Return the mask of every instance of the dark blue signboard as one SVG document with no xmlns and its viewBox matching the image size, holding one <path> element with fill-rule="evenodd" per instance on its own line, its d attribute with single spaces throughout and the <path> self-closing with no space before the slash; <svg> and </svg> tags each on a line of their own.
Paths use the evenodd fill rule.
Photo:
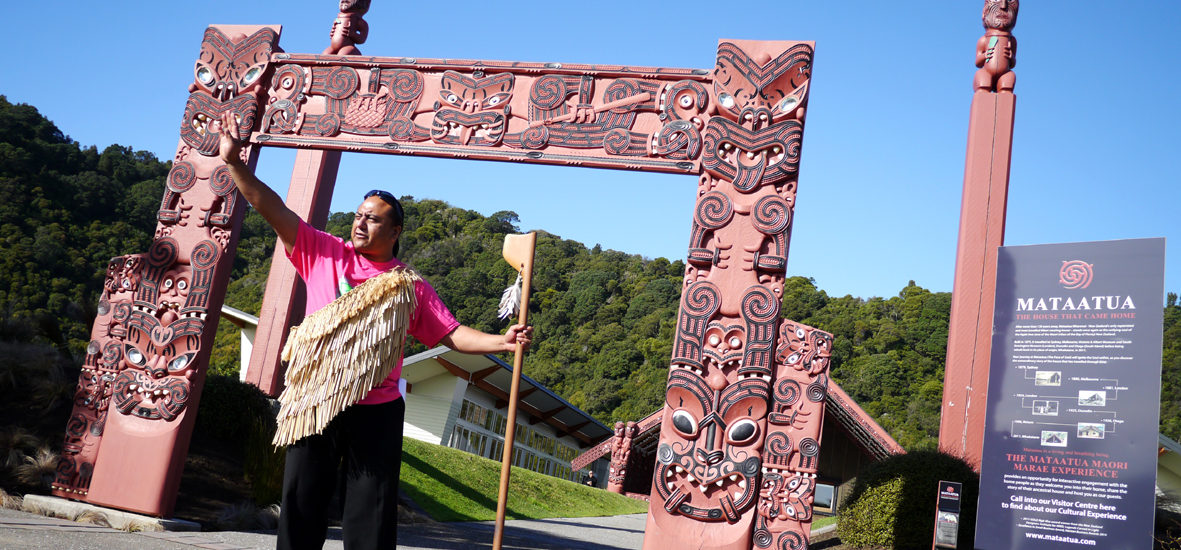
<svg viewBox="0 0 1181 550">
<path fill-rule="evenodd" d="M 1152 547 L 1161 365 L 1164 279 L 1164 238 L 1010 247 L 999 249 L 993 335 L 975 547 L 995 550 L 1061 548 L 1143 549 Z"/>
</svg>

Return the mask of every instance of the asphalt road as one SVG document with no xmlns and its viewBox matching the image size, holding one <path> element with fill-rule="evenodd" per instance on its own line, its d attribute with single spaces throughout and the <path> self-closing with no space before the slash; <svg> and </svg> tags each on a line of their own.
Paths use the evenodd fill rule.
<svg viewBox="0 0 1181 550">
<path fill-rule="evenodd" d="M 271 549 L 275 547 L 275 535 L 271 532 L 146 532 L 132 533 L 12 510 L 0 509 L 0 548 L 14 550 L 35 549 L 90 550 L 124 549 L 161 550 L 183 550 L 195 548 L 214 550 Z M 624 515 L 626 516 L 507 521 L 502 548 L 506 550 L 585 550 L 638 549 L 642 544 L 646 514 Z M 493 522 L 467 522 L 463 523 L 424 523 L 400 525 L 398 549 L 410 550 L 429 549 L 480 550 L 490 549 L 494 530 Z M 325 550 L 343 550 L 339 528 L 332 528 Z"/>
</svg>

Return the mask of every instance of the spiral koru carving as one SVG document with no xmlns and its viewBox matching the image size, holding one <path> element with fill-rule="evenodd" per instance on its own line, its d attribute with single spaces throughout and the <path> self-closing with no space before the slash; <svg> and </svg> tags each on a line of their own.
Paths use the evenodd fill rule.
<svg viewBox="0 0 1181 550">
<path fill-rule="evenodd" d="M 192 188 L 196 180 L 196 171 L 194 165 L 190 162 L 186 161 L 182 161 L 175 164 L 168 176 L 167 183 L 167 190 L 177 193 L 182 193 Z"/>
<path fill-rule="evenodd" d="M 603 148 L 608 154 L 615 155 L 622 155 L 626 153 L 631 145 L 631 134 L 627 130 L 620 128 L 615 128 L 606 133 L 603 139 Z"/>
<path fill-rule="evenodd" d="M 340 133 L 341 119 L 337 114 L 329 112 L 324 114 L 317 118 L 314 126 L 314 130 L 317 135 L 328 137 L 334 136 Z"/>
<path fill-rule="evenodd" d="M 793 443 L 790 437 L 786 433 L 780 432 L 772 432 L 767 435 L 764 450 L 764 462 L 771 462 L 776 458 L 780 459 L 779 463 L 786 459 L 793 450 Z"/>
<path fill-rule="evenodd" d="M 262 131 L 266 133 L 283 134 L 293 133 L 298 125 L 299 117 L 297 105 L 292 100 L 282 99 L 276 101 L 269 106 L 264 116 Z"/>
<path fill-rule="evenodd" d="M 681 120 L 677 120 L 668 123 L 657 133 L 653 146 L 653 151 L 656 155 L 672 159 L 695 159 L 700 153 L 702 145 L 700 134 L 697 129 L 692 123 Z"/>
<path fill-rule="evenodd" d="M 103 348 L 102 367 L 108 370 L 116 370 L 121 366 L 122 358 L 122 346 L 117 340 L 111 339 Z M 120 304 L 126 306 L 126 311 L 129 316 L 130 312 L 130 304 Z"/>
<path fill-rule="evenodd" d="M 757 200 L 753 211 L 752 222 L 756 229 L 765 234 L 772 235 L 780 234 L 787 230 L 791 220 L 791 208 L 784 199 L 776 195 L 770 195 Z"/>
<path fill-rule="evenodd" d="M 806 391 L 806 395 L 809 400 L 818 403 L 822 403 L 827 395 L 827 376 L 822 375 L 809 385 Z"/>
<path fill-rule="evenodd" d="M 777 542 L 778 550 L 804 550 L 807 546 L 807 541 L 801 533 L 794 531 L 788 531 L 781 534 Z"/>
<path fill-rule="evenodd" d="M 777 406 L 784 408 L 790 407 L 796 403 L 800 396 L 800 384 L 796 381 L 786 378 L 782 378 L 776 382 L 774 396 Z"/>
<path fill-rule="evenodd" d="M 549 130 L 543 126 L 526 129 L 521 138 L 521 144 L 523 148 L 536 150 L 546 146 L 549 140 Z"/>
<path fill-rule="evenodd" d="M 679 325 L 673 351 L 672 362 L 676 364 L 684 364 L 701 368 L 702 343 L 708 320 L 720 305 L 720 292 L 716 285 L 707 281 L 699 281 L 690 286 L 684 293 L 679 318 Z"/>
<path fill-rule="evenodd" d="M 392 82 L 391 89 L 396 100 L 400 102 L 409 102 L 418 98 L 423 93 L 425 86 L 423 76 L 419 72 L 411 70 L 395 70 Z"/>
<path fill-rule="evenodd" d="M 354 68 L 337 66 L 328 71 L 321 86 L 316 90 L 333 99 L 342 100 L 347 98 L 357 91 L 359 84 L 359 78 Z"/>
<path fill-rule="evenodd" d="M 711 191 L 698 198 L 694 218 L 697 224 L 708 230 L 715 230 L 725 226 L 733 215 L 733 206 L 729 198 L 723 193 L 716 191 Z"/>
<path fill-rule="evenodd" d="M 536 80 L 532 86 L 530 92 L 530 102 L 537 107 L 544 110 L 550 110 L 558 106 L 564 101 L 568 94 L 566 85 L 562 77 L 553 75 L 546 75 Z"/>
<path fill-rule="evenodd" d="M 742 309 L 744 318 L 749 322 L 766 323 L 775 319 L 779 311 L 779 302 L 771 291 L 761 286 L 755 286 L 748 289 L 742 300 Z"/>
</svg>

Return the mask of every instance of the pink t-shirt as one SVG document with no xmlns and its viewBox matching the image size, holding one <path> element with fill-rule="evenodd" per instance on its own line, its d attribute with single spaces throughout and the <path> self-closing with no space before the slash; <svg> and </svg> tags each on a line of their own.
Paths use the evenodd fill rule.
<svg viewBox="0 0 1181 550">
<path fill-rule="evenodd" d="M 374 262 L 355 252 L 353 244 L 328 233 L 316 229 L 301 220 L 292 252 L 287 255 L 306 285 L 306 316 L 317 311 L 347 291 L 372 277 L 404 264 L 395 258 L 387 262 Z M 432 347 L 459 326 L 459 322 L 443 303 L 431 285 L 421 279 L 415 286 L 417 306 L 410 319 L 408 333 L 427 346 Z M 378 404 L 395 400 L 401 395 L 398 388 L 403 359 L 401 355 L 389 376 L 357 403 L 362 404 Z"/>
</svg>

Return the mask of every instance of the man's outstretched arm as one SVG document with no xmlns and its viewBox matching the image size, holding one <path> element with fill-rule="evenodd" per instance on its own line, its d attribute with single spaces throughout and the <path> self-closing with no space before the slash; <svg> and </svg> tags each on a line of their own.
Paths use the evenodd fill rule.
<svg viewBox="0 0 1181 550">
<path fill-rule="evenodd" d="M 227 166 L 238 190 L 254 209 L 258 211 L 276 232 L 287 253 L 291 253 L 297 237 L 300 220 L 299 216 L 286 205 L 281 197 L 272 189 L 256 177 L 241 159 L 241 150 L 244 143 L 235 139 L 239 132 L 239 125 L 232 112 L 228 111 L 222 113 L 220 139 L 220 158 Z"/>
<path fill-rule="evenodd" d="M 441 339 L 441 343 L 452 349 L 465 353 L 476 354 L 514 352 L 517 343 L 521 343 L 526 350 L 531 345 L 533 328 L 518 324 L 514 324 L 504 335 L 486 333 L 476 330 L 465 325 L 461 325 Z"/>
</svg>

